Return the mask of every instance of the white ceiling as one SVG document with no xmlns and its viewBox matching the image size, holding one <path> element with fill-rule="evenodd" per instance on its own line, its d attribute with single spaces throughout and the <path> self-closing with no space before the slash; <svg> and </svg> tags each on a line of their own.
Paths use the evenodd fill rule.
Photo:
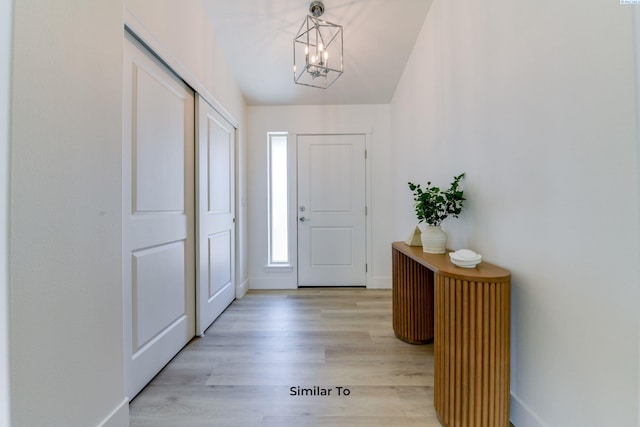
<svg viewBox="0 0 640 427">
<path fill-rule="evenodd" d="M 344 48 L 344 74 L 327 90 L 297 85 L 293 83 L 293 39 L 308 12 L 310 0 L 205 0 L 215 33 L 224 50 L 227 60 L 248 105 L 306 105 L 353 104 L 385 104 L 390 102 L 421 27 L 433 0 L 324 0 L 325 11 L 322 19 L 343 26 Z"/>
</svg>

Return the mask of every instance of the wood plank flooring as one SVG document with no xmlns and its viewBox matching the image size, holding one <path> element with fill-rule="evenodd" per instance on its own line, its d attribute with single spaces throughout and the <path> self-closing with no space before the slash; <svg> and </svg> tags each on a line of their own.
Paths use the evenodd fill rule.
<svg viewBox="0 0 640 427">
<path fill-rule="evenodd" d="M 408 344 L 395 338 L 391 324 L 391 290 L 315 288 L 291 291 L 251 291 L 242 299 L 234 302 L 207 331 L 205 337 L 194 339 L 130 404 L 130 425 L 134 427 L 192 426 L 239 427 L 358 427 L 440 427 L 433 405 L 433 344 L 419 346 Z"/>
</svg>

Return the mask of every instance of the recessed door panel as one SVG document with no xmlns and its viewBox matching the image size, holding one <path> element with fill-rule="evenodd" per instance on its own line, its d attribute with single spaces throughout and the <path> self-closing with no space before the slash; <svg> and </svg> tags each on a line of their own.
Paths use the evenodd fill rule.
<svg viewBox="0 0 640 427">
<path fill-rule="evenodd" d="M 231 234 L 229 230 L 226 230 L 209 237 L 209 254 L 210 266 L 209 299 L 215 296 L 217 292 L 232 281 L 231 262 Z"/>
<path fill-rule="evenodd" d="M 133 275 L 132 279 L 134 332 L 133 337 L 133 349 L 134 353 L 186 313 L 186 305 L 184 284 L 185 268 L 184 261 L 185 257 L 184 242 L 180 242 L 150 249 L 133 252 Z"/>
<path fill-rule="evenodd" d="M 352 212 L 354 202 L 352 191 L 352 179 L 353 147 L 349 145 L 335 144 L 315 144 L 310 146 L 309 182 L 310 212 L 315 213 L 343 213 Z"/>
<path fill-rule="evenodd" d="M 353 267 L 353 253 L 354 239 L 352 227 L 311 227 L 311 267 Z M 326 250 L 326 248 L 331 248 L 331 250 Z"/>
<path fill-rule="evenodd" d="M 208 154 L 208 180 L 209 190 L 208 194 L 209 208 L 209 212 L 213 214 L 227 214 L 231 213 L 232 187 L 232 176 L 230 176 L 230 171 L 229 166 L 232 160 L 232 151 L 233 147 L 232 130 L 226 127 L 215 118 L 209 117 L 207 124 L 209 135 L 207 142 Z"/>
<path fill-rule="evenodd" d="M 133 188 L 135 204 L 134 212 L 184 211 L 184 143 L 185 125 L 184 121 L 187 97 L 191 95 L 175 89 L 165 82 L 161 81 L 161 76 L 134 63 L 134 89 L 133 98 L 136 123 L 134 125 L 132 139 L 132 158 L 135 163 Z M 144 124 L 154 122 L 163 123 L 158 126 L 148 126 Z"/>
</svg>

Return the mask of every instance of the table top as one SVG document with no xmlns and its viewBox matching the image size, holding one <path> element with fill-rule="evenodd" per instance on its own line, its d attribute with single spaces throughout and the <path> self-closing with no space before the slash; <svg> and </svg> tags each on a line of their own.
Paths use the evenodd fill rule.
<svg viewBox="0 0 640 427">
<path fill-rule="evenodd" d="M 470 281 L 483 281 L 504 282 L 509 281 L 511 275 L 509 271 L 495 265 L 483 261 L 474 268 L 465 268 L 454 265 L 451 261 L 448 253 L 442 254 L 432 254 L 423 252 L 422 247 L 410 246 L 403 242 L 393 242 L 391 247 L 403 253 L 412 259 L 436 273 L 450 277 Z"/>
</svg>

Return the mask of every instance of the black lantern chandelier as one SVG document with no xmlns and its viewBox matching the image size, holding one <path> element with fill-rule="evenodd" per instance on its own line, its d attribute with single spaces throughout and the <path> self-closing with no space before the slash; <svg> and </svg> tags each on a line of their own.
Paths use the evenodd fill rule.
<svg viewBox="0 0 640 427">
<path fill-rule="evenodd" d="M 343 27 L 320 19 L 324 11 L 324 4 L 320 1 L 312 1 L 309 8 L 309 14 L 303 22 L 294 40 L 294 82 L 297 84 L 326 89 L 332 85 L 343 73 Z"/>
</svg>

